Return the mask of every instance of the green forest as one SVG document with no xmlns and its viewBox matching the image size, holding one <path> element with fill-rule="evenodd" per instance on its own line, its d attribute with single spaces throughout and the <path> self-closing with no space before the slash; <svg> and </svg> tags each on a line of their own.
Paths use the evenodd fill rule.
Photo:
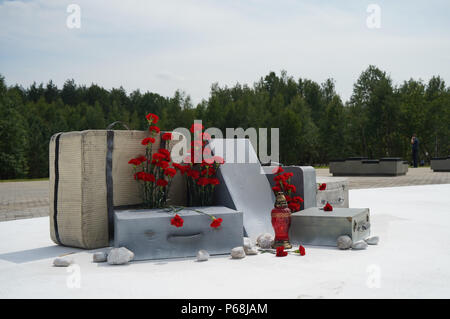
<svg viewBox="0 0 450 319">
<path fill-rule="evenodd" d="M 289 76 L 284 70 L 279 74 L 272 72 L 261 78 L 251 86 L 238 83 L 232 87 L 221 86 L 217 83 L 212 84 L 209 98 L 194 106 L 188 94 L 178 91 L 171 97 L 165 97 L 155 93 L 136 90 L 128 94 L 122 87 L 107 90 L 95 84 L 89 86 L 79 85 L 68 79 L 60 89 L 51 80 L 46 84 L 33 84 L 26 89 L 19 85 L 7 85 L 7 79 L 0 75 L 0 179 L 48 177 L 48 146 L 51 135 L 58 132 L 92 129 L 105 129 L 108 124 L 119 120 L 125 122 L 132 129 L 144 129 L 146 125 L 145 115 L 150 112 L 160 115 L 159 127 L 165 131 L 180 127 L 190 127 L 195 119 L 201 119 L 206 127 L 217 127 L 225 132 L 225 128 L 280 127 L 280 159 L 283 164 L 310 165 L 327 165 L 330 160 L 355 156 L 365 156 L 370 158 L 399 157 L 411 161 L 411 134 L 416 133 L 420 141 L 420 159 L 428 162 L 433 157 L 450 155 L 450 89 L 439 76 L 434 76 L 426 83 L 421 80 L 409 79 L 395 86 L 388 73 L 374 66 L 369 66 L 355 81 L 352 94 L 348 101 L 343 101 L 336 92 L 334 79 L 329 79 L 322 83 L 317 83 L 311 80 Z"/>
</svg>

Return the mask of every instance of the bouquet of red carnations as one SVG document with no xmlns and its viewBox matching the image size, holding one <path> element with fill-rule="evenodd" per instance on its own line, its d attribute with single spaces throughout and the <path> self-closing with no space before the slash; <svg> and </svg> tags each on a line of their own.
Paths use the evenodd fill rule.
<svg viewBox="0 0 450 319">
<path fill-rule="evenodd" d="M 149 127 L 150 136 L 142 140 L 141 144 L 146 146 L 145 154 L 131 160 L 127 163 L 134 165 L 134 179 L 138 181 L 142 186 L 143 200 L 145 208 L 160 208 L 166 206 L 168 195 L 173 177 L 176 175 L 177 171 L 171 159 L 170 153 L 166 148 L 161 148 L 156 152 L 152 149 L 160 130 L 156 125 L 159 119 L 157 115 L 150 113 L 146 116 Z M 171 140 L 171 133 L 164 133 L 161 138 L 164 140 Z"/>
</svg>

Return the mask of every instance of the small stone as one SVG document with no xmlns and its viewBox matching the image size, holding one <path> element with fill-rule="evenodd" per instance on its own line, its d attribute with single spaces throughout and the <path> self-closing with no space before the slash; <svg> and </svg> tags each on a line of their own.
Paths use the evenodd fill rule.
<svg viewBox="0 0 450 319">
<path fill-rule="evenodd" d="M 362 240 L 357 242 L 356 242 L 352 244 L 351 248 L 355 250 L 363 250 L 367 248 L 368 246 L 366 242 Z"/>
<path fill-rule="evenodd" d="M 371 237 L 370 237 L 366 239 L 365 238 L 365 242 L 369 245 L 377 245 L 379 241 L 379 236 L 373 236 Z"/>
<path fill-rule="evenodd" d="M 269 233 L 266 233 L 259 235 L 257 239 L 257 245 L 262 248 L 264 249 L 268 249 L 272 248 L 273 240 L 274 242 L 274 237 Z"/>
<path fill-rule="evenodd" d="M 205 250 L 200 250 L 199 252 L 198 250 L 197 257 L 197 261 L 207 261 L 209 258 L 209 253 Z"/>
<path fill-rule="evenodd" d="M 54 266 L 59 267 L 67 267 L 75 262 L 74 261 L 71 257 L 58 257 L 54 259 L 53 264 Z"/>
<path fill-rule="evenodd" d="M 246 255 L 243 247 L 236 247 L 231 250 L 231 257 L 234 259 L 240 259 L 245 257 Z"/>
<path fill-rule="evenodd" d="M 254 246 L 254 245 L 251 239 L 247 237 L 244 237 L 243 240 L 243 245 L 244 249 L 246 248 L 250 248 Z"/>
<path fill-rule="evenodd" d="M 125 264 L 132 260 L 134 257 L 134 253 L 126 248 L 125 247 L 122 247 L 118 248 L 113 248 L 109 253 L 107 257 L 107 260 L 108 264 L 114 265 L 118 265 Z"/>
<path fill-rule="evenodd" d="M 107 260 L 107 258 L 108 254 L 105 252 L 97 252 L 93 254 L 93 262 L 99 263 L 108 261 Z"/>
<path fill-rule="evenodd" d="M 351 248 L 352 244 L 352 239 L 347 235 L 342 235 L 337 238 L 337 247 L 342 250 L 345 250 Z"/>
<path fill-rule="evenodd" d="M 256 246 L 253 246 L 248 248 L 244 247 L 245 254 L 248 255 L 256 255 L 258 254 L 258 250 Z"/>
<path fill-rule="evenodd" d="M 256 247 L 251 239 L 247 237 L 244 237 L 244 245 L 243 247 L 246 255 L 254 255 L 258 254 L 258 252 L 257 247 Z"/>
</svg>

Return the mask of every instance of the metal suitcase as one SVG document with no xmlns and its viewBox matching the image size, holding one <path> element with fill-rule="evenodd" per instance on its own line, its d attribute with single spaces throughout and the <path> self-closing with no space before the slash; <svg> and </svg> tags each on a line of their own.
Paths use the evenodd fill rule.
<svg viewBox="0 0 450 319">
<path fill-rule="evenodd" d="M 317 182 L 318 184 L 316 190 L 316 207 L 323 207 L 328 201 L 333 207 L 340 208 L 349 208 L 349 197 L 348 182 L 346 178 L 339 178 L 335 177 L 331 178 L 325 177 L 318 177 Z M 326 183 L 326 189 L 322 191 L 319 188 L 319 184 L 324 184 L 322 183 Z"/>
<path fill-rule="evenodd" d="M 128 247 L 135 255 L 134 260 L 139 260 L 173 258 L 190 257 L 196 256 L 197 252 L 202 249 L 207 250 L 210 255 L 221 254 L 229 254 L 232 248 L 243 245 L 243 213 L 221 206 L 213 206 L 209 207 L 195 207 L 204 212 L 224 220 L 219 228 L 211 228 L 211 218 L 195 211 L 190 208 L 186 208 L 176 213 L 184 220 L 183 226 L 179 228 L 171 225 L 171 220 L 176 214 L 160 209 L 115 211 L 115 224 L 114 247 Z"/>
<path fill-rule="evenodd" d="M 316 207 L 306 209 L 292 214 L 290 233 L 290 240 L 292 244 L 303 244 L 323 246 L 336 246 L 337 238 L 342 235 L 347 235 L 351 237 L 354 242 L 365 239 L 370 236 L 370 213 L 368 208 L 334 208 L 333 211 L 327 211 Z"/>
</svg>

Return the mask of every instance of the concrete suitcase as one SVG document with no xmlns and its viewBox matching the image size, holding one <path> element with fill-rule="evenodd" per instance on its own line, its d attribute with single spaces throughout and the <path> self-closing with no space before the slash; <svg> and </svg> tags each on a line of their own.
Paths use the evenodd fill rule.
<svg viewBox="0 0 450 319">
<path fill-rule="evenodd" d="M 328 201 L 333 207 L 340 208 L 349 208 L 349 197 L 348 182 L 346 178 L 342 178 L 334 177 L 333 178 L 327 177 L 317 177 L 316 199 L 317 201 L 315 206 L 319 207 L 323 207 Z M 326 190 L 318 190 L 319 184 L 324 184 L 322 183 L 326 183 Z"/>
<path fill-rule="evenodd" d="M 157 209 L 147 210 L 137 210 L 115 211 L 115 224 L 114 247 L 126 247 L 135 253 L 134 260 L 159 259 L 167 258 L 190 257 L 196 256 L 197 252 L 202 249 L 206 250 L 210 255 L 223 254 L 229 254 L 232 248 L 243 245 L 243 213 L 219 205 L 210 207 L 196 207 L 200 210 L 224 220 L 219 228 L 210 228 L 211 218 L 202 214 L 197 213 L 190 208 L 186 208 L 176 213 L 184 220 L 183 226 L 179 228 L 171 225 L 170 221 L 174 217 L 175 213 Z"/>
<path fill-rule="evenodd" d="M 297 191 L 295 195 L 301 196 L 305 202 L 302 205 L 301 209 L 304 209 L 316 206 L 316 174 L 315 169 L 311 166 L 282 166 L 285 172 L 289 172 L 295 174 L 291 179 L 291 183 L 295 186 Z M 275 186 L 274 178 L 275 174 L 272 173 L 273 167 L 263 167 L 271 187 Z"/>
<path fill-rule="evenodd" d="M 367 238 L 370 234 L 370 214 L 368 208 L 334 208 L 333 211 L 326 211 L 316 207 L 306 209 L 292 214 L 292 220 L 290 230 L 290 240 L 292 244 L 304 244 L 324 246 L 337 246 L 336 240 L 339 236 L 344 235 L 350 236 L 354 242 Z"/>
<path fill-rule="evenodd" d="M 132 158 L 141 155 L 145 155 L 145 148 L 141 143 L 142 139 L 148 136 L 148 132 L 128 130 L 87 130 L 78 132 L 68 132 L 55 134 L 51 139 L 49 147 L 49 168 L 50 234 L 52 239 L 55 243 L 63 245 L 90 249 L 108 246 L 113 237 L 113 211 L 115 207 L 137 205 L 142 203 L 142 198 L 139 186 L 133 177 L 133 167 L 127 162 Z M 185 194 L 184 183 L 182 175 L 177 175 L 173 182 L 169 198 L 173 199 L 172 204 L 184 205 Z M 160 134 L 153 145 L 156 150 L 161 146 Z M 169 148 L 173 146 L 170 140 Z"/>
</svg>

